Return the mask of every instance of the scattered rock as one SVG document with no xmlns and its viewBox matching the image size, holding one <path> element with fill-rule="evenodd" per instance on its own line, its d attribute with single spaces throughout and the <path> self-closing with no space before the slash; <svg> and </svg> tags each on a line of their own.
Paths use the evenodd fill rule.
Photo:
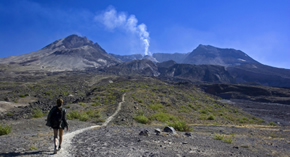
<svg viewBox="0 0 290 157">
<path fill-rule="evenodd" d="M 189 137 L 190 136 L 192 136 L 191 133 L 186 132 L 185 135 Z"/>
<path fill-rule="evenodd" d="M 159 135 L 161 132 L 161 131 L 158 127 L 157 130 L 156 128 L 154 132 L 157 134 L 155 135 Z"/>
<path fill-rule="evenodd" d="M 139 135 L 148 136 L 149 136 L 149 131 L 148 130 L 144 130 L 140 132 Z"/>
<path fill-rule="evenodd" d="M 165 127 L 163 131 L 166 132 L 173 133 L 171 134 L 176 134 L 176 132 L 174 128 L 172 127 L 166 126 L 168 127 Z"/>
<path fill-rule="evenodd" d="M 239 149 L 239 147 L 237 146 L 235 146 L 232 148 Z"/>
</svg>

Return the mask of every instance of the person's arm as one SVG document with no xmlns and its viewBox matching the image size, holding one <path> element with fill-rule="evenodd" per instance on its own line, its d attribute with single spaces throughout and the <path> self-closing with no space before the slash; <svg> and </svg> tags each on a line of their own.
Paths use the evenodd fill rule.
<svg viewBox="0 0 290 157">
<path fill-rule="evenodd" d="M 63 115 L 63 120 L 64 124 L 68 131 L 68 125 L 66 117 L 66 110 L 64 108 Z"/>
</svg>

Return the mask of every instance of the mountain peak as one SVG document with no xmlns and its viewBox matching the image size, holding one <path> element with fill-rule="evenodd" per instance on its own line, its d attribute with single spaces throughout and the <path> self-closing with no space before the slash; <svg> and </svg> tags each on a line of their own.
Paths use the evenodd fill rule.
<svg viewBox="0 0 290 157">
<path fill-rule="evenodd" d="M 91 45 L 95 44 L 91 41 L 86 38 L 88 37 L 81 37 L 77 35 L 73 34 L 74 35 L 71 35 L 63 39 L 62 42 L 66 49 L 67 48 L 75 48 L 87 45 Z"/>
<path fill-rule="evenodd" d="M 87 45 L 94 46 L 94 43 L 91 41 L 86 37 L 82 37 L 75 34 L 73 34 L 71 35 L 66 37 L 62 39 L 56 41 L 50 44 L 43 48 L 46 49 L 50 49 L 61 48 L 59 47 L 64 48 L 68 48 L 68 49 L 72 48 L 76 48 L 81 47 Z"/>
<path fill-rule="evenodd" d="M 232 49 L 228 48 L 219 48 L 209 45 L 203 45 L 201 44 L 195 49 L 185 58 L 184 63 L 191 64 L 208 64 L 213 65 L 232 66 L 236 66 L 244 64 L 260 64 L 245 53 L 239 50 Z"/>
</svg>

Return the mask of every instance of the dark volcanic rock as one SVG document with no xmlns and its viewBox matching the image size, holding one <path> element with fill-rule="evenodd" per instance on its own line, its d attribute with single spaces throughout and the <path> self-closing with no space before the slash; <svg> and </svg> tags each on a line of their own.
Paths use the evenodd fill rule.
<svg viewBox="0 0 290 157">
<path fill-rule="evenodd" d="M 239 50 L 231 49 L 226 49 L 218 48 L 208 45 L 199 45 L 196 49 L 191 52 L 183 61 L 183 63 L 192 64 L 207 64 L 214 65 L 231 66 L 235 66 L 245 64 L 258 64 L 258 62 L 253 59 L 243 52 Z"/>
</svg>

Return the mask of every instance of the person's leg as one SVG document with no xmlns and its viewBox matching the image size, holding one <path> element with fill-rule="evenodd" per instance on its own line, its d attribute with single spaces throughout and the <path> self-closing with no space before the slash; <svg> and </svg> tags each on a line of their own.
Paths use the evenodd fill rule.
<svg viewBox="0 0 290 157">
<path fill-rule="evenodd" d="M 53 129 L 54 133 L 54 142 L 55 148 L 57 146 L 57 142 L 58 134 L 58 129 Z"/>
<path fill-rule="evenodd" d="M 57 151 L 57 141 L 58 133 L 58 129 L 53 129 L 54 133 L 54 146 L 55 144 L 54 152 L 56 155 Z"/>
<path fill-rule="evenodd" d="M 59 143 L 59 150 L 61 147 L 62 142 L 63 138 L 63 135 L 64 129 L 59 129 L 59 138 L 60 136 Z"/>
</svg>

